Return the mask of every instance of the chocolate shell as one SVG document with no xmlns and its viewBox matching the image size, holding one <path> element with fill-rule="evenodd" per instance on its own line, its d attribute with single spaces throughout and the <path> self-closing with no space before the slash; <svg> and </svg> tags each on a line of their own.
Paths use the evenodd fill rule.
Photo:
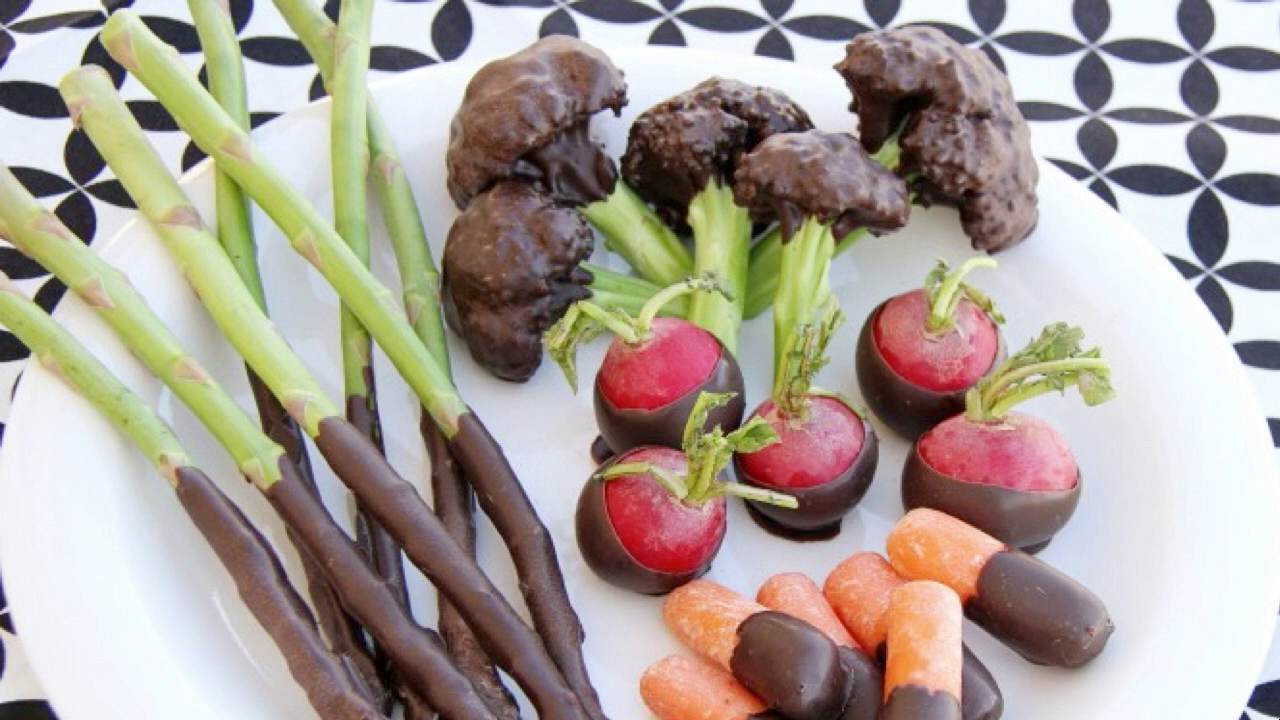
<svg viewBox="0 0 1280 720">
<path fill-rule="evenodd" d="M 1077 507 L 1081 490 L 1081 478 L 1078 472 L 1074 486 L 1068 490 L 1054 491 L 1028 491 L 965 481 L 942 474 L 930 467 L 920 454 L 918 439 L 909 453 L 903 470 L 901 490 L 904 507 L 908 511 L 918 507 L 926 507 L 946 513 L 975 527 L 1011 546 L 1030 552 L 1040 551 L 1068 521 Z"/>
<path fill-rule="evenodd" d="M 602 579 L 609 583 L 641 594 L 654 595 L 664 594 L 706 573 L 718 551 L 720 542 L 703 565 L 684 573 L 670 573 L 647 568 L 640 564 L 622 544 L 608 515 L 604 489 L 607 482 L 589 478 L 580 494 L 575 516 L 575 532 L 579 549 L 588 566 Z M 601 470 L 611 466 L 623 453 L 603 465 Z"/>
<path fill-rule="evenodd" d="M 861 394 L 868 407 L 887 426 L 905 439 L 914 440 L 941 421 L 965 411 L 965 390 L 942 392 L 927 389 L 910 382 L 897 373 L 888 363 L 874 341 L 873 328 L 887 299 L 872 311 L 863 325 L 857 343 L 855 353 L 856 374 Z M 996 367 L 1006 358 L 1007 350 L 1003 335 L 997 326 L 998 345 L 991 367 Z"/>
<path fill-rule="evenodd" d="M 878 439 L 872 426 L 865 418 L 861 418 L 864 431 L 863 445 L 858 455 L 846 470 L 835 478 L 823 484 L 806 488 L 781 488 L 763 483 L 745 473 L 735 456 L 734 467 L 739 480 L 744 483 L 786 493 L 796 498 L 799 507 L 792 509 L 748 500 L 753 517 L 759 522 L 762 518 L 791 534 L 799 535 L 814 534 L 832 535 L 831 530 L 838 528 L 843 518 L 864 496 L 873 480 L 878 460 Z"/>
<path fill-rule="evenodd" d="M 657 445 L 680 449 L 685 424 L 701 392 L 736 393 L 729 402 L 710 411 L 703 432 L 719 425 L 726 433 L 739 427 L 745 410 L 745 390 L 743 377 L 737 362 L 731 354 L 722 348 L 720 357 L 707 378 L 676 401 L 655 410 L 620 408 L 605 396 L 598 381 L 594 385 L 594 406 L 597 425 L 605 444 L 615 453 L 620 454 L 642 445 Z"/>
</svg>

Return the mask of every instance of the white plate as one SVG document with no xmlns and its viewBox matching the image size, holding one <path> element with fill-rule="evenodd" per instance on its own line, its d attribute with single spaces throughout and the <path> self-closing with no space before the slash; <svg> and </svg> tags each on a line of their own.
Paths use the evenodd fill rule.
<svg viewBox="0 0 1280 720">
<path fill-rule="evenodd" d="M 1032 238 L 1000 256 L 1001 269 L 974 277 L 1000 302 L 1009 320 L 1006 337 L 1017 347 L 1052 320 L 1080 323 L 1113 364 L 1118 400 L 1087 410 L 1076 397 L 1037 399 L 1030 408 L 1061 427 L 1078 457 L 1087 484 L 1077 516 L 1042 556 L 1094 589 L 1107 603 L 1118 628 L 1106 652 L 1088 668 L 1073 672 L 1032 667 L 974 628 L 967 635 L 1003 686 L 1010 719 L 1115 719 L 1139 717 L 1235 718 L 1260 668 L 1280 596 L 1279 482 L 1261 416 L 1238 361 L 1209 315 L 1159 253 L 1104 204 L 1047 164 L 1042 164 L 1040 223 Z M 92 409 L 39 367 L 29 367 L 15 402 L 0 474 L 0 529 L 7 589 L 32 662 L 65 720 L 235 718 L 313 717 L 275 652 L 236 598 L 229 580 L 158 477 Z M 619 591 L 597 580 L 584 565 L 574 543 L 571 518 L 579 487 L 592 468 L 587 449 L 594 434 L 589 392 L 574 398 L 553 366 L 522 387 L 501 383 L 480 372 L 453 342 L 459 387 L 501 441 L 555 538 L 574 602 L 587 629 L 587 660 L 612 718 L 646 718 L 636 684 L 645 665 L 680 649 L 661 626 L 658 600 Z M 622 121 L 602 116 L 595 125 L 616 156 L 636 112 L 714 73 L 786 89 L 827 129 L 850 129 L 846 90 L 835 73 L 757 58 L 649 48 L 612 53 L 630 81 L 632 103 Z M 883 431 L 880 468 L 871 491 L 834 541 L 798 545 L 765 535 L 735 506 L 727 539 L 709 577 L 749 594 L 774 572 L 804 570 L 820 581 L 841 558 L 865 549 L 882 550 L 885 532 L 901 513 L 897 484 L 906 444 Z M 861 243 L 833 266 L 832 278 L 849 317 L 821 384 L 856 396 L 851 349 L 863 317 L 882 298 L 919 285 L 936 255 L 957 261 L 971 254 L 952 210 L 917 210 L 905 232 Z M 444 66 L 404 75 L 377 88 L 377 97 L 406 157 L 437 256 L 454 212 L 442 185 L 445 130 L 472 68 Z M 135 222 L 97 250 L 122 268 L 196 354 L 251 408 L 240 363 L 216 331 L 146 225 Z M 264 216 L 256 217 L 272 312 L 334 398 L 338 396 L 337 308 L 332 291 L 290 251 Z M 82 304 L 69 297 L 57 315 L 132 385 L 161 406 L 191 451 L 276 542 L 284 536 L 279 525 L 196 421 L 141 369 Z M 279 118 L 257 135 L 262 146 L 320 205 L 328 206 L 327 105 L 322 103 Z M 380 380 L 390 457 L 408 478 L 424 480 L 424 459 L 411 395 L 381 358 Z M 741 343 L 750 405 L 762 400 L 769 386 L 769 320 L 748 323 Z M 503 588 L 516 598 L 510 567 L 490 526 L 481 522 L 483 562 Z M 212 176 L 205 165 L 184 180 L 196 204 L 212 219 Z M 422 617 L 432 616 L 432 592 L 416 580 L 412 598 Z M 386 242 L 377 242 L 375 269 L 385 278 L 394 276 Z M 602 340 L 584 351 L 581 368 L 589 379 L 603 351 Z M 347 509 L 327 468 L 320 476 L 333 508 Z"/>
</svg>

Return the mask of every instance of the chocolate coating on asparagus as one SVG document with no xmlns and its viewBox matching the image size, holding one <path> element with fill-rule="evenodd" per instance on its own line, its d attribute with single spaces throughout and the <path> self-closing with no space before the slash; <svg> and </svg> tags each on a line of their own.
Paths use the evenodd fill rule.
<svg viewBox="0 0 1280 720">
<path fill-rule="evenodd" d="M 633 123 L 622 162 L 624 179 L 642 198 L 651 203 L 666 222 L 676 228 L 684 228 L 689 201 L 713 179 L 731 180 L 739 158 L 766 138 L 779 133 L 803 131 L 813 127 L 810 118 L 801 107 L 780 91 L 720 78 L 711 78 L 690 89 L 646 110 Z M 769 219 L 767 214 L 756 220 Z"/>
<path fill-rule="evenodd" d="M 740 624 L 737 631 L 738 639 L 730 660 L 730 669 L 736 679 L 755 694 L 771 709 L 792 720 L 829 720 L 840 717 L 854 691 L 853 676 L 848 673 L 836 645 L 825 635 L 802 620 L 781 612 L 763 611 L 750 616 Z"/>
<path fill-rule="evenodd" d="M 1069 520 L 1078 505 L 1082 484 L 1078 470 L 1075 484 L 1068 490 L 1022 490 L 965 481 L 943 474 L 930 467 L 921 455 L 918 439 L 908 454 L 902 475 L 901 491 L 904 507 L 907 511 L 919 507 L 926 507 L 941 511 L 972 525 L 1003 542 L 1029 552 L 1041 550 Z"/>
<path fill-rule="evenodd" d="M 1073 579 L 1031 556 L 1014 549 L 995 553 L 982 569 L 977 580 L 976 593 L 965 605 L 966 616 L 1033 663 L 1071 668 L 1080 667 L 1096 657 L 1104 648 L 1115 627 L 1103 603 L 1095 594 Z"/>
<path fill-rule="evenodd" d="M 450 142 L 446 157 L 449 192 L 459 208 L 465 208 L 472 199 L 499 181 L 515 177 L 544 179 L 552 186 L 574 186 L 573 179 L 563 173 L 547 154 L 530 158 L 525 156 L 555 141 L 557 136 L 568 131 L 583 131 L 591 115 L 607 108 L 617 113 L 626 102 L 626 85 L 622 74 L 601 50 L 568 36 L 548 36 L 514 54 L 483 66 L 472 78 L 450 128 Z M 589 158 L 582 158 L 582 145 L 568 155 L 573 163 L 593 170 L 582 175 L 590 183 L 598 180 L 599 162 L 607 162 L 612 175 L 612 165 L 597 146 Z M 574 195 L 591 195 L 575 190 Z M 565 155 L 554 150 L 549 155 Z"/>
<path fill-rule="evenodd" d="M 598 380 L 594 385 L 594 406 L 597 426 L 607 447 L 619 454 L 644 445 L 660 445 L 677 449 L 681 448 L 684 426 L 701 392 L 736 393 L 728 402 L 711 410 L 703 427 L 703 433 L 719 425 L 726 433 L 735 429 L 740 425 L 745 409 L 744 380 L 739 366 L 733 355 L 722 348 L 720 356 L 707 379 L 674 402 L 654 410 L 620 408 L 607 398 L 600 388 Z"/>
<path fill-rule="evenodd" d="M 965 390 L 950 392 L 940 392 L 921 387 L 905 379 L 890 366 L 874 340 L 874 328 L 887 300 L 876 307 L 869 315 L 860 332 L 855 351 L 856 373 L 860 391 L 868 406 L 877 417 L 900 436 L 913 441 L 925 432 L 944 420 L 965 411 Z M 997 328 L 997 349 L 990 368 L 997 367 L 1006 357 L 1007 349 L 1003 333 Z"/>
<path fill-rule="evenodd" d="M 475 557 L 474 496 L 449 452 L 447 440 L 425 411 L 420 426 L 431 464 L 431 483 L 434 509 L 445 529 L 470 557 Z M 438 593 L 438 629 L 449 651 L 462 673 L 466 675 L 500 720 L 516 720 L 520 715 L 514 699 L 497 674 L 492 661 L 462 615 L 443 593 Z"/>
<path fill-rule="evenodd" d="M 961 720 L 961 711 L 959 701 L 949 694 L 931 691 L 918 685 L 903 685 L 894 689 L 885 703 L 880 715 L 880 720 Z"/>
<path fill-rule="evenodd" d="M 605 716 L 591 684 L 582 653 L 583 628 L 571 604 L 550 534 L 538 516 L 529 498 L 498 444 L 474 414 L 468 413 L 458 417 L 457 431 L 449 444 L 451 453 L 474 488 L 478 502 L 507 545 L 518 575 L 520 588 L 545 649 L 581 703 L 572 702 L 573 715 L 582 715 L 582 710 L 598 720 Z M 502 657 L 486 642 L 491 657 L 510 672 Z M 521 666 L 529 665 L 529 657 L 516 655 L 505 660 L 519 660 Z"/>
<path fill-rule="evenodd" d="M 504 380 L 522 382 L 532 376 L 543 360 L 542 335 L 576 301 L 589 297 L 590 274 L 577 266 L 593 251 L 594 234 L 582 215 L 529 183 L 503 182 L 476 199 L 455 221 L 450 229 L 443 254 L 442 295 L 444 313 L 449 326 L 464 339 L 474 360 Z"/>
<path fill-rule="evenodd" d="M 870 158 L 855 138 L 846 134 L 810 130 L 805 132 L 773 135 L 762 142 L 743 158 L 734 174 L 734 196 L 737 203 L 758 213 L 767 210 L 778 216 L 784 241 L 789 240 L 805 219 L 811 217 L 830 224 L 837 240 L 860 226 L 876 231 L 886 231 L 899 228 L 906 224 L 910 211 L 906 185 L 900 178 Z"/>
<path fill-rule="evenodd" d="M 175 488 L 179 502 L 231 575 L 240 597 L 280 650 L 294 678 L 302 688 L 319 716 L 327 719 L 373 720 L 381 716 L 349 675 L 339 659 L 328 650 L 304 604 L 290 585 L 274 552 L 243 514 L 225 497 L 202 471 L 188 466 L 177 468 Z"/>
<path fill-rule="evenodd" d="M 1030 146 L 1030 131 L 1015 101 L 1007 79 L 983 52 L 956 43 L 939 30 L 920 25 L 863 33 L 848 44 L 846 57 L 835 66 L 855 96 L 851 108 L 860 116 L 862 144 L 870 151 L 876 151 L 905 118 L 906 123 L 900 138 L 903 174 L 919 171 L 922 200 L 954 203 L 960 207 L 962 224 L 975 249 L 997 251 L 1021 241 L 1034 227 L 1037 217 L 1035 188 L 1039 174 Z"/>
</svg>

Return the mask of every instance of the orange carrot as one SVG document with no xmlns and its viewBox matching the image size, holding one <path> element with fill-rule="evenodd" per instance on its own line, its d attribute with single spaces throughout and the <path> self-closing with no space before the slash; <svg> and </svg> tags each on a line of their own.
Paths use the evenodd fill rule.
<svg viewBox="0 0 1280 720">
<path fill-rule="evenodd" d="M 807 576 L 801 573 L 785 573 L 772 576 L 763 583 L 757 594 L 757 601 L 767 608 L 791 615 L 807 622 L 828 636 L 836 645 L 853 648 L 857 646 L 849 632 L 841 622 L 817 585 Z"/>
<path fill-rule="evenodd" d="M 884 704 L 881 714 L 882 720 L 961 720 L 962 615 L 961 604 L 956 593 L 944 585 L 929 580 L 906 583 L 893 592 L 889 610 L 886 667 L 884 678 Z"/>
<path fill-rule="evenodd" d="M 660 720 L 746 720 L 764 712 L 767 708 L 759 699 L 744 688 L 727 672 L 705 661 L 681 656 L 668 656 L 648 668 L 640 680 L 640 694 L 646 705 Z"/>
<path fill-rule="evenodd" d="M 979 574 L 992 556 L 1006 549 L 1004 544 L 979 530 L 955 518 L 934 510 L 919 508 L 907 513 L 894 527 L 887 540 L 888 555 L 894 569 L 907 579 L 930 579 L 945 584 L 958 594 L 963 604 L 976 594 Z"/>
<path fill-rule="evenodd" d="M 663 606 L 663 620 L 680 641 L 701 656 L 729 671 L 731 657 L 738 641 L 737 628 L 747 617 L 768 609 L 717 583 L 703 579 L 696 579 L 678 588 L 668 595 Z"/>
<path fill-rule="evenodd" d="M 854 555 L 839 564 L 826 578 L 823 589 L 824 595 L 845 627 L 868 655 L 879 658 L 886 636 L 888 606 L 893 591 L 905 582 L 882 556 L 873 552 L 862 552 Z"/>
</svg>

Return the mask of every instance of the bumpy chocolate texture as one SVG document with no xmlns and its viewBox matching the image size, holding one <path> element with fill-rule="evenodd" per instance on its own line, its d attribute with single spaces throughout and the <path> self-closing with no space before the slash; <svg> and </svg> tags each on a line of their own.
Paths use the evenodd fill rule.
<svg viewBox="0 0 1280 720">
<path fill-rule="evenodd" d="M 474 200 L 451 226 L 443 256 L 442 298 L 447 323 L 464 339 L 474 360 L 502 379 L 521 382 L 532 376 L 542 360 L 542 333 L 559 318 L 571 303 L 588 297 L 589 274 L 577 267 L 592 251 L 593 233 L 579 212 L 555 201 L 538 187 L 524 182 L 503 182 Z"/>
<path fill-rule="evenodd" d="M 632 125 L 622 164 L 623 179 L 643 198 L 654 205 L 657 212 L 670 225 L 683 229 L 689 201 L 711 180 L 731 177 L 740 157 L 766 138 L 779 133 L 803 131 L 813 127 L 812 121 L 802 108 L 780 91 L 720 78 L 710 78 L 691 89 L 654 106 L 642 113 Z"/>
<path fill-rule="evenodd" d="M 1021 241 L 1033 228 L 1037 219 L 1035 187 L 1039 174 L 1030 146 L 1030 132 L 1014 100 L 1008 80 L 984 53 L 958 44 L 936 29 L 917 26 L 861 34 L 848 45 L 846 58 L 835 66 L 855 96 L 851 107 L 860 117 L 862 142 L 869 152 L 878 149 L 904 119 L 908 120 L 900 138 L 903 173 L 920 172 L 917 188 L 923 200 L 958 204 L 963 227 L 975 249 L 997 251 Z"/>
<path fill-rule="evenodd" d="M 910 211 L 907 189 L 903 180 L 870 158 L 855 138 L 846 134 L 810 130 L 805 132 L 772 135 L 743 158 L 734 175 L 734 196 L 737 204 L 756 210 L 767 208 L 779 218 L 784 238 L 789 238 L 808 216 L 826 223 L 833 223 L 833 231 L 837 238 L 863 226 L 879 231 L 896 229 L 906 224 Z"/>
<path fill-rule="evenodd" d="M 586 124 L 592 115 L 607 108 L 617 113 L 626 102 L 626 85 L 621 72 L 601 50 L 569 36 L 549 36 L 510 56 L 486 64 L 473 77 L 450 127 L 450 141 L 446 158 L 448 191 L 459 208 L 465 208 L 475 197 L 499 181 L 515 177 L 543 180 L 556 170 L 527 155 L 565 137 L 569 144 L 590 155 L 578 161 L 589 166 L 586 176 L 608 170 L 606 193 L 611 191 L 617 173 L 601 149 L 585 139 Z"/>
</svg>

